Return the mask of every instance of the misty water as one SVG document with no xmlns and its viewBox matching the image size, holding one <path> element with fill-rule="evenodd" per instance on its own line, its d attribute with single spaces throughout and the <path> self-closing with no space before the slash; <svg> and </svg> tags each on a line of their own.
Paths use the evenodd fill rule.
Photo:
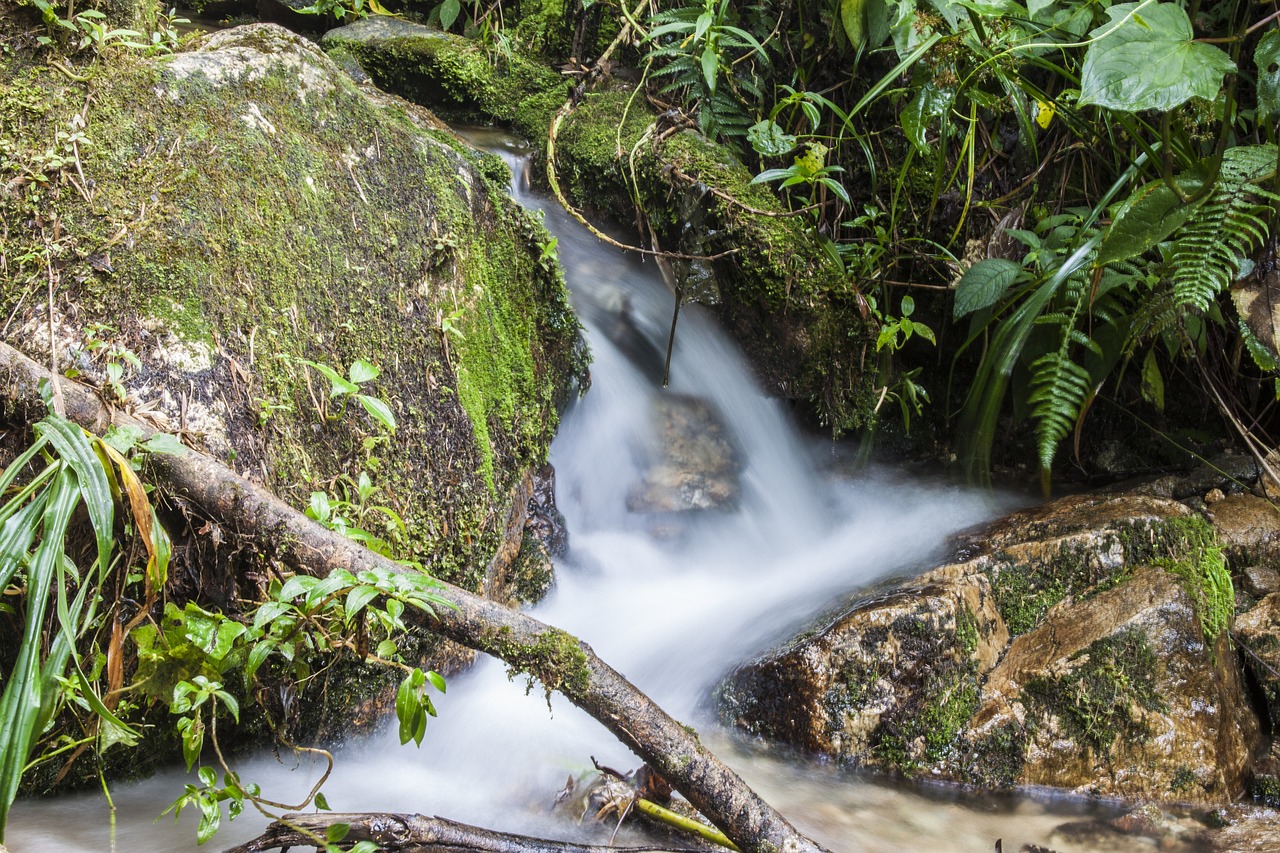
<svg viewBox="0 0 1280 853">
<path fill-rule="evenodd" d="M 991 851 L 1000 837 L 1009 852 L 1031 842 L 1066 852 L 1101 849 L 1068 842 L 1052 830 L 1105 807 L 1067 798 L 967 795 L 943 786 L 906 786 L 850 773 L 750 741 L 718 727 L 712 695 L 721 676 L 878 580 L 923 569 L 942 556 L 946 535 L 1006 510 L 1011 501 L 885 470 L 851 470 L 827 442 L 797 432 L 778 403 L 761 395 L 738 351 L 701 309 L 683 308 L 667 391 L 652 381 L 654 353 L 664 348 L 673 299 L 653 264 L 605 245 L 549 202 L 524 190 L 521 146 L 500 134 L 474 132 L 473 141 L 503 155 L 517 173 L 515 195 L 522 204 L 545 213 L 592 349 L 591 390 L 567 410 L 552 450 L 559 506 L 567 520 L 571 552 L 558 562 L 556 586 L 534 614 L 575 634 L 679 719 L 694 726 L 704 741 L 797 826 L 833 851 Z M 567 779 L 585 772 L 593 760 L 627 771 L 640 763 L 594 720 L 559 697 L 548 699 L 486 657 L 469 672 L 452 678 L 421 748 L 399 746 L 394 730 L 351 740 L 336 751 L 337 767 L 324 792 L 334 810 L 418 812 L 525 834 L 608 839 L 608 830 L 578 828 L 550 804 Z M 654 397 L 673 392 L 710 401 L 728 426 L 743 460 L 742 493 L 733 510 L 669 520 L 627 511 L 626 495 L 658 447 L 649 415 Z M 11 851 L 107 851 L 112 845 L 107 802 L 100 792 L 17 804 L 7 838 Z M 195 850 L 195 815 L 154 820 L 190 778 L 177 770 L 113 789 L 118 814 L 114 848 L 121 851 Z M 301 796 L 319 775 L 316 765 L 267 755 L 238 763 L 242 778 L 278 801 Z M 626 295 L 635 328 L 649 343 L 638 358 L 619 351 L 601 331 Z M 248 811 L 206 846 L 220 850 L 259 834 L 266 820 Z M 1152 850 L 1150 842 L 1119 838 L 1108 850 Z"/>
</svg>

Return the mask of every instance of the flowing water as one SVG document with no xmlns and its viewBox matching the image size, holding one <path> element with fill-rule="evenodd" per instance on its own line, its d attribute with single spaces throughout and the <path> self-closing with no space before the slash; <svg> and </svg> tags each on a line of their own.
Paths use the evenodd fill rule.
<svg viewBox="0 0 1280 853">
<path fill-rule="evenodd" d="M 911 480 L 893 471 L 841 473 L 829 446 L 800 437 L 777 404 L 761 395 L 732 343 L 697 308 L 683 308 L 668 392 L 652 381 L 673 303 L 653 265 L 611 249 L 516 180 L 516 199 L 545 213 L 594 352 L 591 391 L 568 410 L 552 450 L 559 505 L 567 519 L 571 552 L 558 566 L 556 587 L 535 615 L 588 641 L 600 655 L 678 718 L 697 727 L 704 741 L 805 832 L 834 851 L 990 851 L 999 837 L 1010 852 L 1029 842 L 1066 852 L 1103 849 L 1069 843 L 1051 831 L 1093 808 L 1077 801 L 1013 797 L 966 798 L 947 788 L 893 786 L 746 743 L 717 727 L 710 696 L 723 674 L 876 579 L 917 571 L 939 557 L 947 533 L 987 518 L 1009 505 L 947 485 Z M 340 748 L 335 773 L 324 790 L 335 810 L 420 812 L 517 832 L 564 838 L 575 830 L 550 805 L 567 778 L 589 768 L 592 757 L 613 768 L 633 769 L 639 762 L 595 721 L 563 700 L 508 677 L 499 662 L 484 658 L 470 673 L 452 678 L 421 748 L 399 747 L 391 730 Z M 678 391 L 710 402 L 731 431 L 743 461 L 742 492 L 734 510 L 668 523 L 627 511 L 626 495 L 656 450 L 649 414 L 655 396 Z M 108 807 L 100 794 L 17 804 L 8 830 L 12 851 L 108 851 Z M 194 818 L 153 820 L 188 779 L 177 770 L 112 792 L 118 809 L 117 850 L 194 850 Z M 299 795 L 312 785 L 317 769 L 263 757 L 243 763 L 240 774 L 277 800 Z M 265 821 L 248 813 L 222 830 L 211 846 L 222 848 L 255 836 Z M 517 144 L 502 135 L 477 133 L 474 141 L 502 154 L 520 176 L 525 165 Z M 625 296 L 630 312 L 628 353 L 614 346 L 607 335 Z M 1150 843 L 1122 839 L 1106 850 L 1151 850 Z"/>
</svg>

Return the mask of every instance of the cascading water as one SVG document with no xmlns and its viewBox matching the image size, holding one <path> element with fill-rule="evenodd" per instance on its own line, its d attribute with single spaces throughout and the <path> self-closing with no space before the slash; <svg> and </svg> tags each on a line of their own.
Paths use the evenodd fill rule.
<svg viewBox="0 0 1280 853">
<path fill-rule="evenodd" d="M 591 391 L 567 412 L 551 454 L 558 473 L 557 499 L 570 531 L 570 554 L 558 568 L 558 584 L 536 615 L 579 636 L 677 718 L 696 725 L 705 740 L 800 828 L 834 851 L 987 851 L 1002 836 L 1010 851 L 1027 842 L 1042 843 L 1062 818 L 1037 801 L 1004 799 L 980 808 L 843 775 L 830 767 L 750 753 L 717 727 L 708 698 L 719 677 L 875 579 L 920 568 L 937 556 L 947 533 L 990 516 L 998 508 L 980 495 L 882 473 L 839 479 L 814 464 L 815 451 L 792 430 L 779 406 L 758 391 L 736 350 L 700 310 L 683 309 L 668 391 L 656 385 L 673 300 L 653 267 L 610 249 L 547 201 L 522 191 L 517 180 L 516 199 L 545 213 L 594 352 Z M 592 756 L 615 768 L 632 769 L 638 762 L 595 721 L 563 700 L 509 679 L 501 663 L 485 658 L 468 674 L 454 678 L 420 749 L 397 746 L 392 731 L 340 749 L 336 772 L 324 790 L 335 810 L 419 812 L 521 833 L 565 837 L 573 826 L 548 808 L 567 778 L 589 767 Z M 710 403 L 730 432 L 743 466 L 734 510 L 685 515 L 677 522 L 628 511 L 627 494 L 659 447 L 650 413 L 657 397 L 684 394 Z M 105 851 L 109 844 L 107 805 L 100 794 L 18 804 L 10 822 L 8 844 L 15 851 Z M 119 812 L 116 849 L 126 851 L 193 850 L 194 820 L 151 822 L 188 780 L 176 771 L 113 792 Z M 318 770 L 261 757 L 241 766 L 242 779 L 259 783 L 272 798 L 286 799 L 308 790 Z M 258 834 L 265 821 L 248 813 L 219 832 L 215 846 L 232 845 Z M 519 175 L 525 162 L 511 139 L 490 133 L 474 141 L 503 155 Z M 626 338 L 609 328 L 627 311 Z"/>
</svg>

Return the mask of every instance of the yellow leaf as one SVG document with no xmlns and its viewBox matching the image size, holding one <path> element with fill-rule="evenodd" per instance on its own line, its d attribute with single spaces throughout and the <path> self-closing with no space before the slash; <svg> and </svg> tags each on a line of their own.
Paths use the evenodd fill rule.
<svg viewBox="0 0 1280 853">
<path fill-rule="evenodd" d="M 1053 119 L 1056 112 L 1056 107 L 1052 102 L 1038 101 L 1036 103 L 1037 109 L 1035 119 L 1037 124 L 1043 129 L 1047 129 Z"/>
</svg>

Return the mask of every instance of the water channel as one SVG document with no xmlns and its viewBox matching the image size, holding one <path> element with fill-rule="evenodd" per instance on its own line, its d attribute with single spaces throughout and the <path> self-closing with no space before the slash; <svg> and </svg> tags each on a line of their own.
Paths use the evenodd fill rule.
<svg viewBox="0 0 1280 853">
<path fill-rule="evenodd" d="M 941 555 L 946 534 L 996 515 L 1011 502 L 886 470 L 852 471 L 832 456 L 831 444 L 797 434 L 779 404 L 761 395 L 739 353 L 703 311 L 683 309 L 668 391 L 657 388 L 647 367 L 615 347 L 600 328 L 625 294 L 636 330 L 662 345 L 673 299 L 653 265 L 606 246 L 545 199 L 525 191 L 520 144 L 496 133 L 476 131 L 472 142 L 501 154 L 514 167 L 516 200 L 542 213 L 553 234 L 594 354 L 591 392 L 569 408 L 552 449 L 559 506 L 567 518 L 571 553 L 558 565 L 556 586 L 535 615 L 578 635 L 673 715 L 697 728 L 703 740 L 800 828 L 833 851 L 992 851 L 998 838 L 1009 852 L 1034 843 L 1062 852 L 1154 850 L 1152 842 L 1121 838 L 1105 848 L 1056 835 L 1056 826 L 1114 810 L 1065 797 L 965 795 L 949 788 L 892 784 L 765 748 L 718 728 L 711 699 L 715 684 L 725 673 L 876 580 L 925 568 Z M 452 678 L 421 748 L 399 747 L 393 730 L 348 743 L 337 751 L 337 769 L 324 791 L 334 810 L 419 812 L 516 832 L 565 838 L 576 830 L 551 804 L 567 778 L 590 768 L 591 757 L 618 769 L 633 769 L 639 762 L 593 719 L 563 700 L 509 679 L 501 663 L 483 658 L 471 672 Z M 710 402 L 730 429 L 745 463 L 737 508 L 671 523 L 628 511 L 626 496 L 656 449 L 649 411 L 658 394 L 684 393 Z M 17 804 L 7 834 L 12 852 L 112 850 L 106 800 L 99 793 Z M 177 770 L 113 790 L 119 820 L 113 847 L 121 851 L 194 851 L 194 816 L 155 819 L 188 780 Z M 318 768 L 264 756 L 242 763 L 241 776 L 279 800 L 307 791 Z M 209 846 L 219 850 L 257 835 L 266 821 L 248 813 L 222 829 Z"/>
</svg>

